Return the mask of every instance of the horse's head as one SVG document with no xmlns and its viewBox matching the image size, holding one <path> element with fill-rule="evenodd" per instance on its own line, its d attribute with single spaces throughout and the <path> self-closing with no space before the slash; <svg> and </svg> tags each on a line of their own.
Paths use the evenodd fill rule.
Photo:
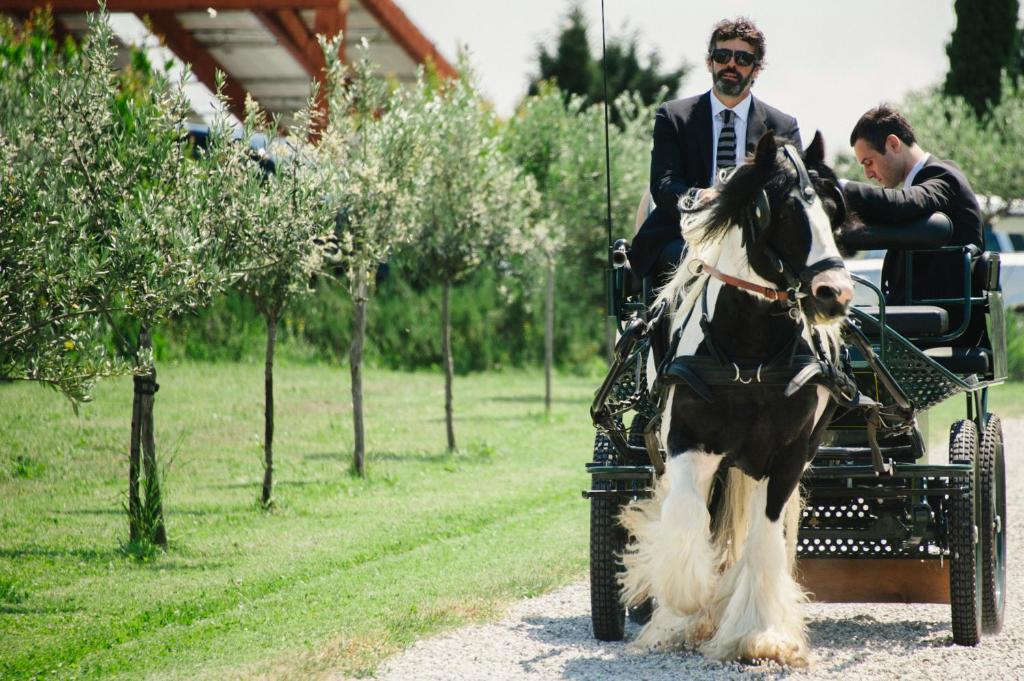
<svg viewBox="0 0 1024 681">
<path fill-rule="evenodd" d="M 844 317 L 853 297 L 852 281 L 842 261 L 834 236 L 848 218 L 835 174 L 824 162 L 824 144 L 819 132 L 803 154 L 790 144 L 780 147 L 773 134 L 767 133 L 759 141 L 753 157 L 737 169 L 721 186 L 709 220 L 712 233 L 740 225 L 748 263 L 755 273 L 781 290 L 797 291 L 798 299 L 808 319 L 816 323 L 826 323 Z"/>
</svg>

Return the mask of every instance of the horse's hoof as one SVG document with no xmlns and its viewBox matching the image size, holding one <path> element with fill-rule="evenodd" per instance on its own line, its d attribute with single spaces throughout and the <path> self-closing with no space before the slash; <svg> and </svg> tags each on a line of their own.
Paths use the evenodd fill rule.
<svg viewBox="0 0 1024 681">
<path fill-rule="evenodd" d="M 808 651 L 804 644 L 766 632 L 749 638 L 742 647 L 739 658 L 748 662 L 773 661 L 780 665 L 795 668 L 802 668 L 808 666 Z"/>
<path fill-rule="evenodd" d="M 684 636 L 689 646 L 696 648 L 705 642 L 711 639 L 715 632 L 716 626 L 710 611 L 706 609 L 702 609 L 688 617 Z"/>
</svg>

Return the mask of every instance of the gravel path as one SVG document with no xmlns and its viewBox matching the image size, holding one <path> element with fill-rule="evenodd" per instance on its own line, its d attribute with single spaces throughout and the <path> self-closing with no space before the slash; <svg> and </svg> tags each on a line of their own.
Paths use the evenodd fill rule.
<svg viewBox="0 0 1024 681">
<path fill-rule="evenodd" d="M 590 627 L 589 586 L 584 581 L 514 605 L 499 622 L 466 627 L 419 643 L 383 664 L 376 678 L 383 680 L 450 681 L 457 679 L 486 681 L 568 679 L 599 681 L 607 679 L 642 679 L 649 681 L 688 679 L 771 679 L 792 677 L 814 679 L 985 679 L 1024 679 L 1024 610 L 1021 589 L 1024 566 L 1015 559 L 1024 526 L 1024 419 L 1003 423 L 1007 445 L 1009 541 L 1006 618 L 1003 630 L 998 636 L 985 636 L 977 649 L 952 646 L 949 605 L 817 604 L 809 605 L 809 628 L 813 665 L 805 670 L 791 670 L 772 665 L 754 666 L 709 661 L 695 653 L 633 653 L 625 643 L 603 643 L 593 639 Z M 626 641 L 636 636 L 638 628 L 630 623 Z"/>
</svg>

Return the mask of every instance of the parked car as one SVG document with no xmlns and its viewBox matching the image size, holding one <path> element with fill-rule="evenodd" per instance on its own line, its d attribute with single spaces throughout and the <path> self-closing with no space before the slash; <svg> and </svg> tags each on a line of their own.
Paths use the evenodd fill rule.
<svg viewBox="0 0 1024 681">
<path fill-rule="evenodd" d="M 1001 263 L 1001 282 L 1004 302 L 1007 307 L 1016 311 L 1024 312 L 1024 234 L 1007 232 L 986 227 L 985 234 L 985 250 L 999 251 Z M 869 251 L 860 253 L 846 261 L 847 267 L 850 272 L 866 278 L 876 285 L 880 285 L 880 275 L 885 251 Z M 857 286 L 855 300 L 857 304 L 872 305 L 878 304 L 874 294 L 863 286 Z"/>
</svg>

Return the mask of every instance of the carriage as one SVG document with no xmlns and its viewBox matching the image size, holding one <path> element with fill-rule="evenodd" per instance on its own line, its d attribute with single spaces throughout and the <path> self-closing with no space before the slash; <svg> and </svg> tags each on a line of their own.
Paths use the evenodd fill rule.
<svg viewBox="0 0 1024 681">
<path fill-rule="evenodd" d="M 911 226 L 870 225 L 847 238 L 848 249 L 904 248 L 908 277 L 919 254 L 940 251 L 958 254 L 962 296 L 924 299 L 919 292 L 907 290 L 908 305 L 887 306 L 879 287 L 855 275 L 859 295 L 841 329 L 846 348 L 841 369 L 856 390 L 836 412 L 801 484 L 803 500 L 796 546 L 798 579 L 817 601 L 950 603 L 953 639 L 959 645 L 977 645 L 982 634 L 1000 631 L 1005 603 L 1006 516 L 1003 441 L 999 417 L 989 411 L 989 388 L 1005 380 L 1007 369 L 1004 312 L 999 282 L 999 254 L 968 247 L 945 247 L 953 228 L 947 216 L 936 214 Z M 659 397 L 649 388 L 645 365 L 650 352 L 653 318 L 651 282 L 629 282 L 625 240 L 611 246 L 608 307 L 619 328 L 612 364 L 592 403 L 591 414 L 597 430 L 592 461 L 586 465 L 593 484 L 582 495 L 590 501 L 590 571 L 593 633 L 600 640 L 622 640 L 626 616 L 642 624 L 650 615 L 650 600 L 627 609 L 621 604 L 619 575 L 628 532 L 617 522 L 621 509 L 630 501 L 649 497 L 665 466 L 665 452 L 658 443 Z M 950 425 L 948 453 L 927 447 L 927 422 L 931 408 L 958 395 L 965 403 L 963 417 Z M 956 342 L 980 314 L 988 324 L 987 342 L 968 348 Z"/>
</svg>

